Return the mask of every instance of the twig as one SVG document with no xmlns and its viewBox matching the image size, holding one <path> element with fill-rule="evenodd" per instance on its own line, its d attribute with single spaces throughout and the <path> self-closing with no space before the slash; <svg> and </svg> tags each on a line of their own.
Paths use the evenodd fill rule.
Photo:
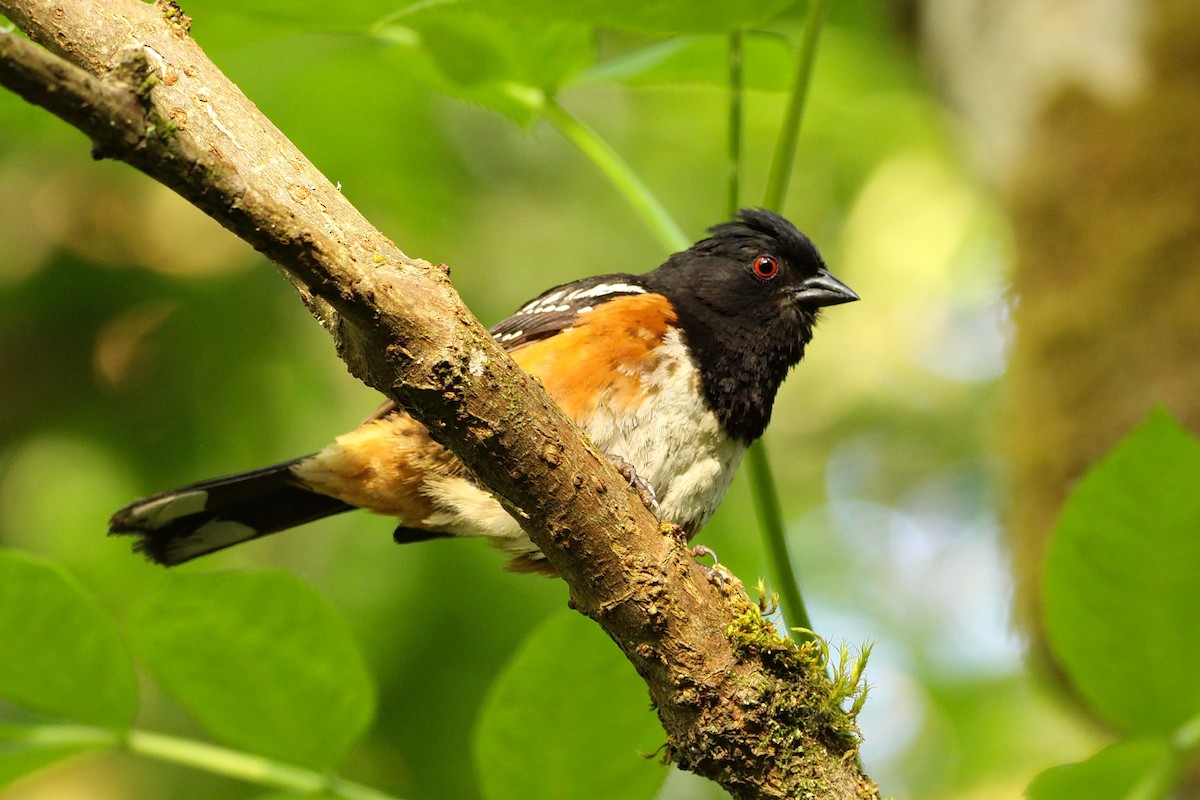
<svg viewBox="0 0 1200 800">
<path fill-rule="evenodd" d="M 31 726 L 22 730 L 22 735 L 10 738 L 9 742 L 20 742 L 31 747 L 78 746 L 86 748 L 117 749 L 155 760 L 191 767 L 273 789 L 282 789 L 305 794 L 320 792 L 324 795 L 350 800 L 401 800 L 395 796 L 336 776 L 321 773 L 277 761 L 258 755 L 201 742 L 138 729 L 122 732 L 82 725 L 55 724 Z"/>
</svg>

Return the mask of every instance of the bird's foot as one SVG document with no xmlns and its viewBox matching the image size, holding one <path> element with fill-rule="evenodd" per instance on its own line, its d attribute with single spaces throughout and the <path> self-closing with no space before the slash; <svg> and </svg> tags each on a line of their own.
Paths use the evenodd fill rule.
<svg viewBox="0 0 1200 800">
<path fill-rule="evenodd" d="M 633 465 L 622 457 L 614 454 L 605 454 L 616 470 L 628 483 L 630 487 L 636 492 L 643 505 L 654 514 L 657 521 L 662 522 L 662 512 L 652 487 L 638 476 Z"/>
<path fill-rule="evenodd" d="M 710 557 L 714 563 L 711 567 L 704 564 L 697 564 L 709 580 L 717 583 L 723 590 L 727 584 L 726 575 L 714 550 L 704 545 L 692 546 L 690 550 L 692 557 L 697 560 L 704 556 Z"/>
</svg>

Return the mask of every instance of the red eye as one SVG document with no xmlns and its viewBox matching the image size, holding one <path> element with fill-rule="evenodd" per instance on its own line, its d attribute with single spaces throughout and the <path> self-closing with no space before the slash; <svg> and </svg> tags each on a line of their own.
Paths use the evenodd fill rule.
<svg viewBox="0 0 1200 800">
<path fill-rule="evenodd" d="M 762 279 L 772 279 L 778 274 L 778 265 L 777 261 L 773 256 L 758 256 L 754 261 L 752 268 L 756 276 Z"/>
</svg>

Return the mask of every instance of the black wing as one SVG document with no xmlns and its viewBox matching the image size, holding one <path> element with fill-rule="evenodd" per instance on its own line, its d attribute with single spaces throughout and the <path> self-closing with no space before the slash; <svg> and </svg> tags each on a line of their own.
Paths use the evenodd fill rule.
<svg viewBox="0 0 1200 800">
<path fill-rule="evenodd" d="M 586 278 L 550 289 L 527 303 L 509 317 L 492 328 L 491 333 L 506 350 L 512 351 L 524 345 L 546 338 L 574 325 L 581 314 L 586 314 L 598 305 L 618 297 L 649 293 L 638 276 L 620 273 Z"/>
<path fill-rule="evenodd" d="M 507 318 L 490 329 L 491 335 L 508 351 L 544 339 L 572 326 L 580 315 L 588 313 L 598 305 L 618 297 L 649 293 L 637 275 L 617 273 L 586 278 L 552 288 L 527 303 Z M 397 409 L 395 402 L 387 399 L 364 423 L 385 417 Z"/>
</svg>

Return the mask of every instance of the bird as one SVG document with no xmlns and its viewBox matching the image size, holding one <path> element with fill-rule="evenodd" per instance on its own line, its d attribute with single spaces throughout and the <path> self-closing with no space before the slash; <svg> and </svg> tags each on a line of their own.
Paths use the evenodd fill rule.
<svg viewBox="0 0 1200 800">
<path fill-rule="evenodd" d="M 761 208 L 748 208 L 708 230 L 708 236 L 644 274 L 612 273 L 577 280 L 546 290 L 490 330 L 521 368 L 540 380 L 552 398 L 602 452 L 651 497 L 662 518 L 679 526 L 690 540 L 710 518 L 725 495 L 746 449 L 765 432 L 780 383 L 803 356 L 822 308 L 859 300 L 859 296 L 829 271 L 812 240 L 781 215 Z M 509 553 L 512 571 L 555 573 L 516 521 L 455 456 L 432 438 L 427 428 L 390 401 L 360 425 L 316 453 L 252 471 L 205 480 L 134 501 L 111 516 L 108 533 L 135 536 L 134 550 L 168 567 L 244 542 L 359 507 L 397 519 L 394 540 L 400 544 L 445 537 L 485 537 Z"/>
</svg>

